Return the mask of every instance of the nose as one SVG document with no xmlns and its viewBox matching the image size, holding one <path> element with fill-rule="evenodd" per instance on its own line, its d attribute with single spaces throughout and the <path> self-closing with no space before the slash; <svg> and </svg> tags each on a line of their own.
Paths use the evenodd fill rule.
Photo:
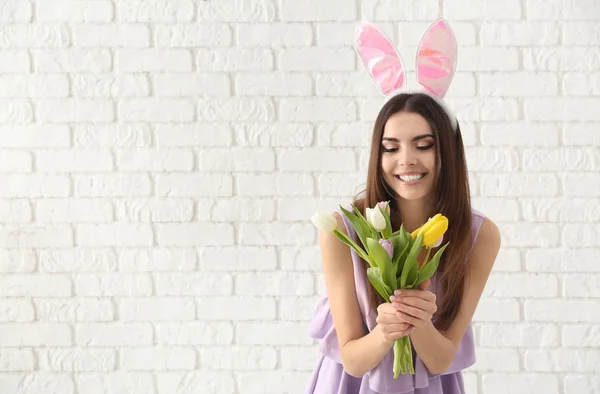
<svg viewBox="0 0 600 394">
<path fill-rule="evenodd" d="M 399 150 L 398 159 L 398 164 L 402 165 L 403 166 L 410 166 L 415 165 L 417 160 L 415 154 L 409 149 L 401 149 Z"/>
</svg>

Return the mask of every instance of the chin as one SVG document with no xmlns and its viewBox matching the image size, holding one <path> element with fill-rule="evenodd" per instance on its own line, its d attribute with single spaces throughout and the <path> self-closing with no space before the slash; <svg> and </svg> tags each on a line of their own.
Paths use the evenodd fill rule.
<svg viewBox="0 0 600 394">
<path fill-rule="evenodd" d="M 419 200 L 427 198 L 430 194 L 429 192 L 412 192 L 400 191 L 396 190 L 396 192 L 401 199 L 413 201 L 414 200 Z"/>
</svg>

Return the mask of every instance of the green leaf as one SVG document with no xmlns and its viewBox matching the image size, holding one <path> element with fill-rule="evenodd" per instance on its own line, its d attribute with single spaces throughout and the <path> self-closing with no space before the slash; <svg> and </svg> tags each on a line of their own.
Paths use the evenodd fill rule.
<svg viewBox="0 0 600 394">
<path fill-rule="evenodd" d="M 418 279 L 416 285 L 419 285 L 424 282 L 430 279 L 433 275 L 437 269 L 439 264 L 440 259 L 443 252 L 450 243 L 447 243 L 439 249 L 431 260 L 425 264 L 421 268 L 418 273 Z"/>
<path fill-rule="evenodd" d="M 402 270 L 402 272 L 400 276 L 400 284 L 399 288 L 402 289 L 406 288 L 407 279 L 409 274 L 409 272 L 413 263 L 407 259 Z"/>
<path fill-rule="evenodd" d="M 403 235 L 405 241 L 404 248 L 402 248 L 400 256 L 398 258 L 399 261 L 397 266 L 397 270 L 396 276 L 400 277 L 405 266 L 408 253 L 411 249 L 415 242 L 411 235 L 404 230 Z"/>
<path fill-rule="evenodd" d="M 392 263 L 397 273 L 398 261 L 398 257 L 400 250 L 401 244 L 400 235 L 397 235 L 390 238 L 391 243 L 392 241 L 393 249 Z"/>
<path fill-rule="evenodd" d="M 391 289 L 384 283 L 380 269 L 377 267 L 371 267 L 367 269 L 367 276 L 369 280 L 378 293 L 388 302 L 390 301 L 390 297 L 394 290 Z"/>
<path fill-rule="evenodd" d="M 401 231 L 397 236 L 398 241 L 398 245 L 396 250 L 396 244 L 394 250 L 395 252 L 393 261 L 396 266 L 398 262 L 403 256 L 406 252 L 411 244 L 412 238 L 403 231 Z M 403 225 L 400 229 L 403 230 Z"/>
<path fill-rule="evenodd" d="M 394 251 L 392 259 L 392 262 L 395 263 L 401 251 L 400 249 L 402 245 L 402 241 L 400 233 L 396 235 L 389 238 L 391 240 L 394 247 Z"/>
<path fill-rule="evenodd" d="M 414 284 L 417 278 L 418 264 L 416 260 L 421 249 L 423 240 L 423 235 L 421 232 L 414 241 L 407 256 L 401 275 L 401 288 L 405 288 L 407 284 Z"/>
<path fill-rule="evenodd" d="M 351 205 L 357 217 L 361 224 L 362 229 L 365 236 L 365 238 L 367 234 L 371 232 L 372 227 L 371 225 L 366 219 L 360 211 L 355 205 Z"/>
<path fill-rule="evenodd" d="M 366 252 L 349 237 L 345 234 L 336 229 L 333 232 L 340 240 L 357 252 L 358 255 L 366 261 L 372 266 L 374 264 L 371 259 Z"/>
<path fill-rule="evenodd" d="M 394 245 L 394 255 L 392 261 L 392 263 L 395 269 L 395 273 L 396 277 L 400 277 L 403 268 L 405 263 L 405 255 L 411 244 L 412 238 L 407 238 L 403 232 L 398 232 L 397 235 L 392 238 Z"/>
<path fill-rule="evenodd" d="M 412 239 L 409 234 L 408 236 L 404 236 L 404 246 L 402 250 L 400 255 L 403 256 L 408 252 L 410 246 L 412 246 Z"/>
<path fill-rule="evenodd" d="M 381 236 L 380 234 L 376 229 L 372 228 L 371 227 L 371 232 L 372 238 L 377 240 L 378 242 L 381 238 Z"/>
<path fill-rule="evenodd" d="M 381 244 L 377 241 L 372 238 L 367 238 L 368 247 L 370 251 L 370 255 L 376 264 L 380 269 L 383 277 L 384 283 L 391 287 L 393 287 L 396 283 L 396 278 L 395 271 L 390 258 L 388 254 Z"/>
<path fill-rule="evenodd" d="M 418 280 L 418 272 L 419 266 L 418 268 L 419 263 L 415 261 L 415 262 L 414 266 L 412 266 L 408 276 L 407 279 L 406 287 L 409 288 L 415 288 L 415 285 Z"/>
<path fill-rule="evenodd" d="M 403 270 L 406 263 L 406 259 L 404 258 L 402 258 L 398 260 L 396 267 L 396 276 L 399 280 L 401 277 L 401 275 Z M 401 288 L 399 284 L 397 288 Z M 400 283 L 399 281 L 398 283 Z"/>
<path fill-rule="evenodd" d="M 361 242 L 368 251 L 368 247 L 366 244 L 366 237 L 367 233 L 361 222 L 361 219 L 354 214 L 345 209 L 340 205 L 341 210 L 351 222 L 352 226 L 355 231 Z"/>
<path fill-rule="evenodd" d="M 386 227 L 383 231 L 383 234 L 385 238 L 391 238 L 392 234 L 392 230 L 391 221 L 389 216 L 386 212 L 389 206 L 389 200 L 385 205 L 384 209 L 381 209 L 378 204 L 377 206 L 378 208 L 384 217 L 386 222 Z"/>
</svg>

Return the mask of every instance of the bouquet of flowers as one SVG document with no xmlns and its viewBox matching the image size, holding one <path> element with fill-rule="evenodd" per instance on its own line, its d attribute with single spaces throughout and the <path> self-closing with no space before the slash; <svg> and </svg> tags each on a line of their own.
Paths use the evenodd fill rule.
<svg viewBox="0 0 600 394">
<path fill-rule="evenodd" d="M 442 244 L 443 236 L 448 227 L 448 219 L 439 213 L 410 234 L 403 226 L 397 231 L 392 233 L 390 214 L 389 201 L 378 203 L 376 208 L 366 208 L 366 219 L 354 205 L 352 213 L 340 206 L 342 212 L 346 215 L 362 244 L 362 247 L 345 234 L 337 230 L 337 221 L 332 215 L 316 214 L 311 218 L 312 223 L 322 231 L 333 231 L 339 239 L 351 248 L 368 263 L 367 277 L 377 292 L 388 302 L 396 289 L 411 289 L 430 279 L 437 269 L 442 254 L 448 245 L 448 242 L 438 250 L 429 261 L 430 250 Z M 408 335 L 394 341 L 393 349 L 394 357 L 393 370 L 394 378 L 407 373 L 407 366 L 410 373 L 414 374 L 412 347 Z M 419 265 L 417 258 L 424 246 L 427 251 L 423 264 Z"/>
</svg>

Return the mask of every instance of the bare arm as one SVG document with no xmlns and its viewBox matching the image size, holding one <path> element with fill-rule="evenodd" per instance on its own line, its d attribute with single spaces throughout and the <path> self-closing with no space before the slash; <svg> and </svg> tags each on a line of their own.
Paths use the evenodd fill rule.
<svg viewBox="0 0 600 394">
<path fill-rule="evenodd" d="M 390 314 L 386 321 L 393 319 L 397 320 L 397 326 L 378 324 L 374 330 L 369 333 L 365 333 L 362 317 L 356 296 L 353 267 L 353 263 L 349 247 L 343 243 L 332 233 L 320 233 L 320 242 L 324 275 L 333 321 L 337 334 L 343 367 L 348 374 L 357 377 L 361 377 L 370 370 L 377 366 L 392 347 L 395 339 L 400 337 L 390 332 L 390 326 L 393 332 L 394 327 L 400 331 L 409 327 L 395 316 L 395 309 L 388 304 L 378 309 L 379 317 L 387 310 Z M 339 214 L 333 213 L 338 223 L 338 230 L 346 233 L 343 221 Z"/>
<path fill-rule="evenodd" d="M 486 218 L 483 223 L 476 241 L 467 263 L 469 280 L 465 289 L 459 314 L 447 331 L 439 332 L 430 321 L 417 329 L 410 335 L 414 348 L 430 372 L 434 374 L 441 374 L 449 368 L 455 357 L 457 349 L 473 316 L 486 283 L 490 274 L 500 246 L 500 234 L 496 225 Z"/>
</svg>

